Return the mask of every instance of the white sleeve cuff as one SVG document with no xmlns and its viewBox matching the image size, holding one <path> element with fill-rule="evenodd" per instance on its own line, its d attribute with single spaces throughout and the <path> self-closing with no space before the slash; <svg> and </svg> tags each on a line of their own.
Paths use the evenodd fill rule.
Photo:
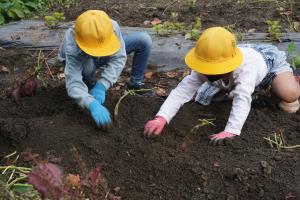
<svg viewBox="0 0 300 200">
<path fill-rule="evenodd" d="M 82 104 L 80 104 L 81 107 L 89 109 L 90 102 L 91 103 L 96 100 L 90 95 L 88 96 L 87 96 L 83 99 Z"/>
<path fill-rule="evenodd" d="M 241 134 L 241 130 L 232 128 L 227 126 L 226 127 L 224 131 L 237 135 L 240 135 Z"/>
<path fill-rule="evenodd" d="M 169 118 L 168 115 L 160 111 L 161 112 L 159 112 L 155 115 L 158 116 L 163 117 L 166 121 L 168 125 L 171 120 L 170 116 Z"/>
</svg>

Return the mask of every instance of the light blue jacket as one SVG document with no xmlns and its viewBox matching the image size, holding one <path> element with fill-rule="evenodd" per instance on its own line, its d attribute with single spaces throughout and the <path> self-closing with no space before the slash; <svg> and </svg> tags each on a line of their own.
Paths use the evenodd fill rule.
<svg viewBox="0 0 300 200">
<path fill-rule="evenodd" d="M 74 38 L 74 28 L 69 28 L 66 32 L 63 42 L 59 50 L 58 59 L 63 62 L 65 62 L 65 71 L 64 69 L 66 86 L 68 95 L 72 98 L 82 107 L 88 108 L 89 104 L 95 100 L 93 96 L 89 94 L 87 85 L 83 81 L 83 77 L 82 73 L 84 68 L 89 66 L 87 65 L 91 63 L 90 61 L 95 57 L 88 55 L 81 50 L 77 45 Z M 107 89 L 113 85 L 117 80 L 125 65 L 127 57 L 125 48 L 125 44 L 122 36 L 120 28 L 117 22 L 113 20 L 113 26 L 115 33 L 119 39 L 121 46 L 120 50 L 111 56 L 102 73 L 101 72 L 101 77 L 98 81 L 102 83 L 105 87 Z"/>
</svg>

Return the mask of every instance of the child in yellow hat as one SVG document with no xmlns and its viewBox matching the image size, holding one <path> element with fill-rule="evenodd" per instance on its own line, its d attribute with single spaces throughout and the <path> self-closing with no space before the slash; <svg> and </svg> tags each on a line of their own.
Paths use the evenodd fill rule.
<svg viewBox="0 0 300 200">
<path fill-rule="evenodd" d="M 204 31 L 197 42 L 196 47 L 189 51 L 185 58 L 185 62 L 192 70 L 191 74 L 184 78 L 174 90 L 170 94 L 161 107 L 155 118 L 147 122 L 144 129 L 144 134 L 151 135 L 160 135 L 166 123 L 169 123 L 183 104 L 189 101 L 195 96 L 195 100 L 204 105 L 208 105 L 211 101 L 214 95 L 221 90 L 225 90 L 233 100 L 231 112 L 226 126 L 224 131 L 210 136 L 211 141 L 214 145 L 222 143 L 226 139 L 232 138 L 240 134 L 251 108 L 252 94 L 256 88 L 264 88 L 271 85 L 273 91 L 281 100 L 279 107 L 288 112 L 293 113 L 299 110 L 299 106 L 300 86 L 294 77 L 292 69 L 286 61 L 286 56 L 284 52 L 278 50 L 275 46 L 269 45 L 246 44 L 237 46 L 235 36 L 225 29 L 220 27 L 213 27 Z"/>
<path fill-rule="evenodd" d="M 65 63 L 65 78 L 68 95 L 72 98 L 82 107 L 89 109 L 92 117 L 98 126 L 106 126 L 112 123 L 109 111 L 105 108 L 103 104 L 105 100 L 106 90 L 116 82 L 124 67 L 127 59 L 127 54 L 134 53 L 131 76 L 129 84 L 129 88 L 134 89 L 139 89 L 143 87 L 144 74 L 147 64 L 151 49 L 152 43 L 151 37 L 146 33 L 140 32 L 136 32 L 128 34 L 122 34 L 118 23 L 110 18 L 104 11 L 98 10 L 88 10 L 80 15 L 76 21 L 75 26 L 66 31 L 65 36 L 59 51 L 58 59 Z M 100 77 L 97 81 L 94 75 L 97 68 L 103 70 Z"/>
</svg>

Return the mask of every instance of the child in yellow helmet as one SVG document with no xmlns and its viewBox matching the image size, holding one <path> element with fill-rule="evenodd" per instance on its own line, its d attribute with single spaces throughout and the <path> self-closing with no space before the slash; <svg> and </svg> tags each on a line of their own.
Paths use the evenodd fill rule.
<svg viewBox="0 0 300 200">
<path fill-rule="evenodd" d="M 65 63 L 65 78 L 68 95 L 72 98 L 82 107 L 87 108 L 90 112 L 92 117 L 98 126 L 104 127 L 112 123 L 109 111 L 103 106 L 107 89 L 116 82 L 124 67 L 127 59 L 127 54 L 134 53 L 130 83 L 128 83 L 130 89 L 139 89 L 143 87 L 144 74 L 147 64 L 151 49 L 152 43 L 151 37 L 147 33 L 139 32 L 135 32 L 127 34 L 122 34 L 118 23 L 110 18 L 104 11 L 98 10 L 88 10 L 80 15 L 77 19 L 74 27 L 67 30 L 59 51 L 58 59 Z M 103 70 L 100 77 L 97 81 L 94 76 L 96 69 Z"/>
<path fill-rule="evenodd" d="M 226 139 L 232 138 L 240 134 L 251 108 L 252 94 L 256 88 L 264 88 L 271 85 L 273 91 L 281 100 L 279 107 L 288 112 L 293 113 L 299 110 L 299 106 L 300 86 L 294 77 L 292 69 L 286 61 L 286 56 L 284 52 L 278 50 L 275 46 L 269 45 L 245 44 L 237 46 L 235 36 L 225 29 L 220 27 L 213 27 L 204 31 L 197 42 L 196 47 L 189 51 L 185 58 L 185 62 L 192 70 L 191 74 L 184 78 L 174 90 L 170 94 L 161 107 L 155 118 L 147 122 L 144 129 L 144 134 L 151 135 L 160 135 L 166 123 L 169 123 L 183 104 L 189 101 L 195 96 L 195 100 L 204 105 L 208 105 L 212 99 L 220 90 L 224 90 L 228 93 L 228 97 L 233 99 L 231 112 L 226 126 L 224 131 L 210 136 L 211 143 L 215 145 L 221 143 Z"/>
</svg>

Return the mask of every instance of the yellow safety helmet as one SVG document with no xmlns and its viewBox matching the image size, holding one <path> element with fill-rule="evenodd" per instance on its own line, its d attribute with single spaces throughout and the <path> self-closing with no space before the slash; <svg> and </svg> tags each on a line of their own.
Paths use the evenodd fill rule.
<svg viewBox="0 0 300 200">
<path fill-rule="evenodd" d="M 220 27 L 213 27 L 205 30 L 201 35 L 197 42 L 195 47 L 188 52 L 185 58 L 186 64 L 192 69 L 202 74 L 211 75 L 216 75 L 229 73 L 239 67 L 242 63 L 243 57 L 241 52 L 237 45 L 236 41 L 235 36 L 224 28 Z"/>
<path fill-rule="evenodd" d="M 80 48 L 82 50 L 89 55 L 97 57 L 104 56 L 109 56 L 117 52 L 120 48 L 120 42 L 118 38 L 114 32 L 112 21 L 108 15 L 104 11 L 98 10 L 88 10 L 80 15 L 77 19 L 75 25 L 75 40 L 77 44 Z"/>
</svg>

